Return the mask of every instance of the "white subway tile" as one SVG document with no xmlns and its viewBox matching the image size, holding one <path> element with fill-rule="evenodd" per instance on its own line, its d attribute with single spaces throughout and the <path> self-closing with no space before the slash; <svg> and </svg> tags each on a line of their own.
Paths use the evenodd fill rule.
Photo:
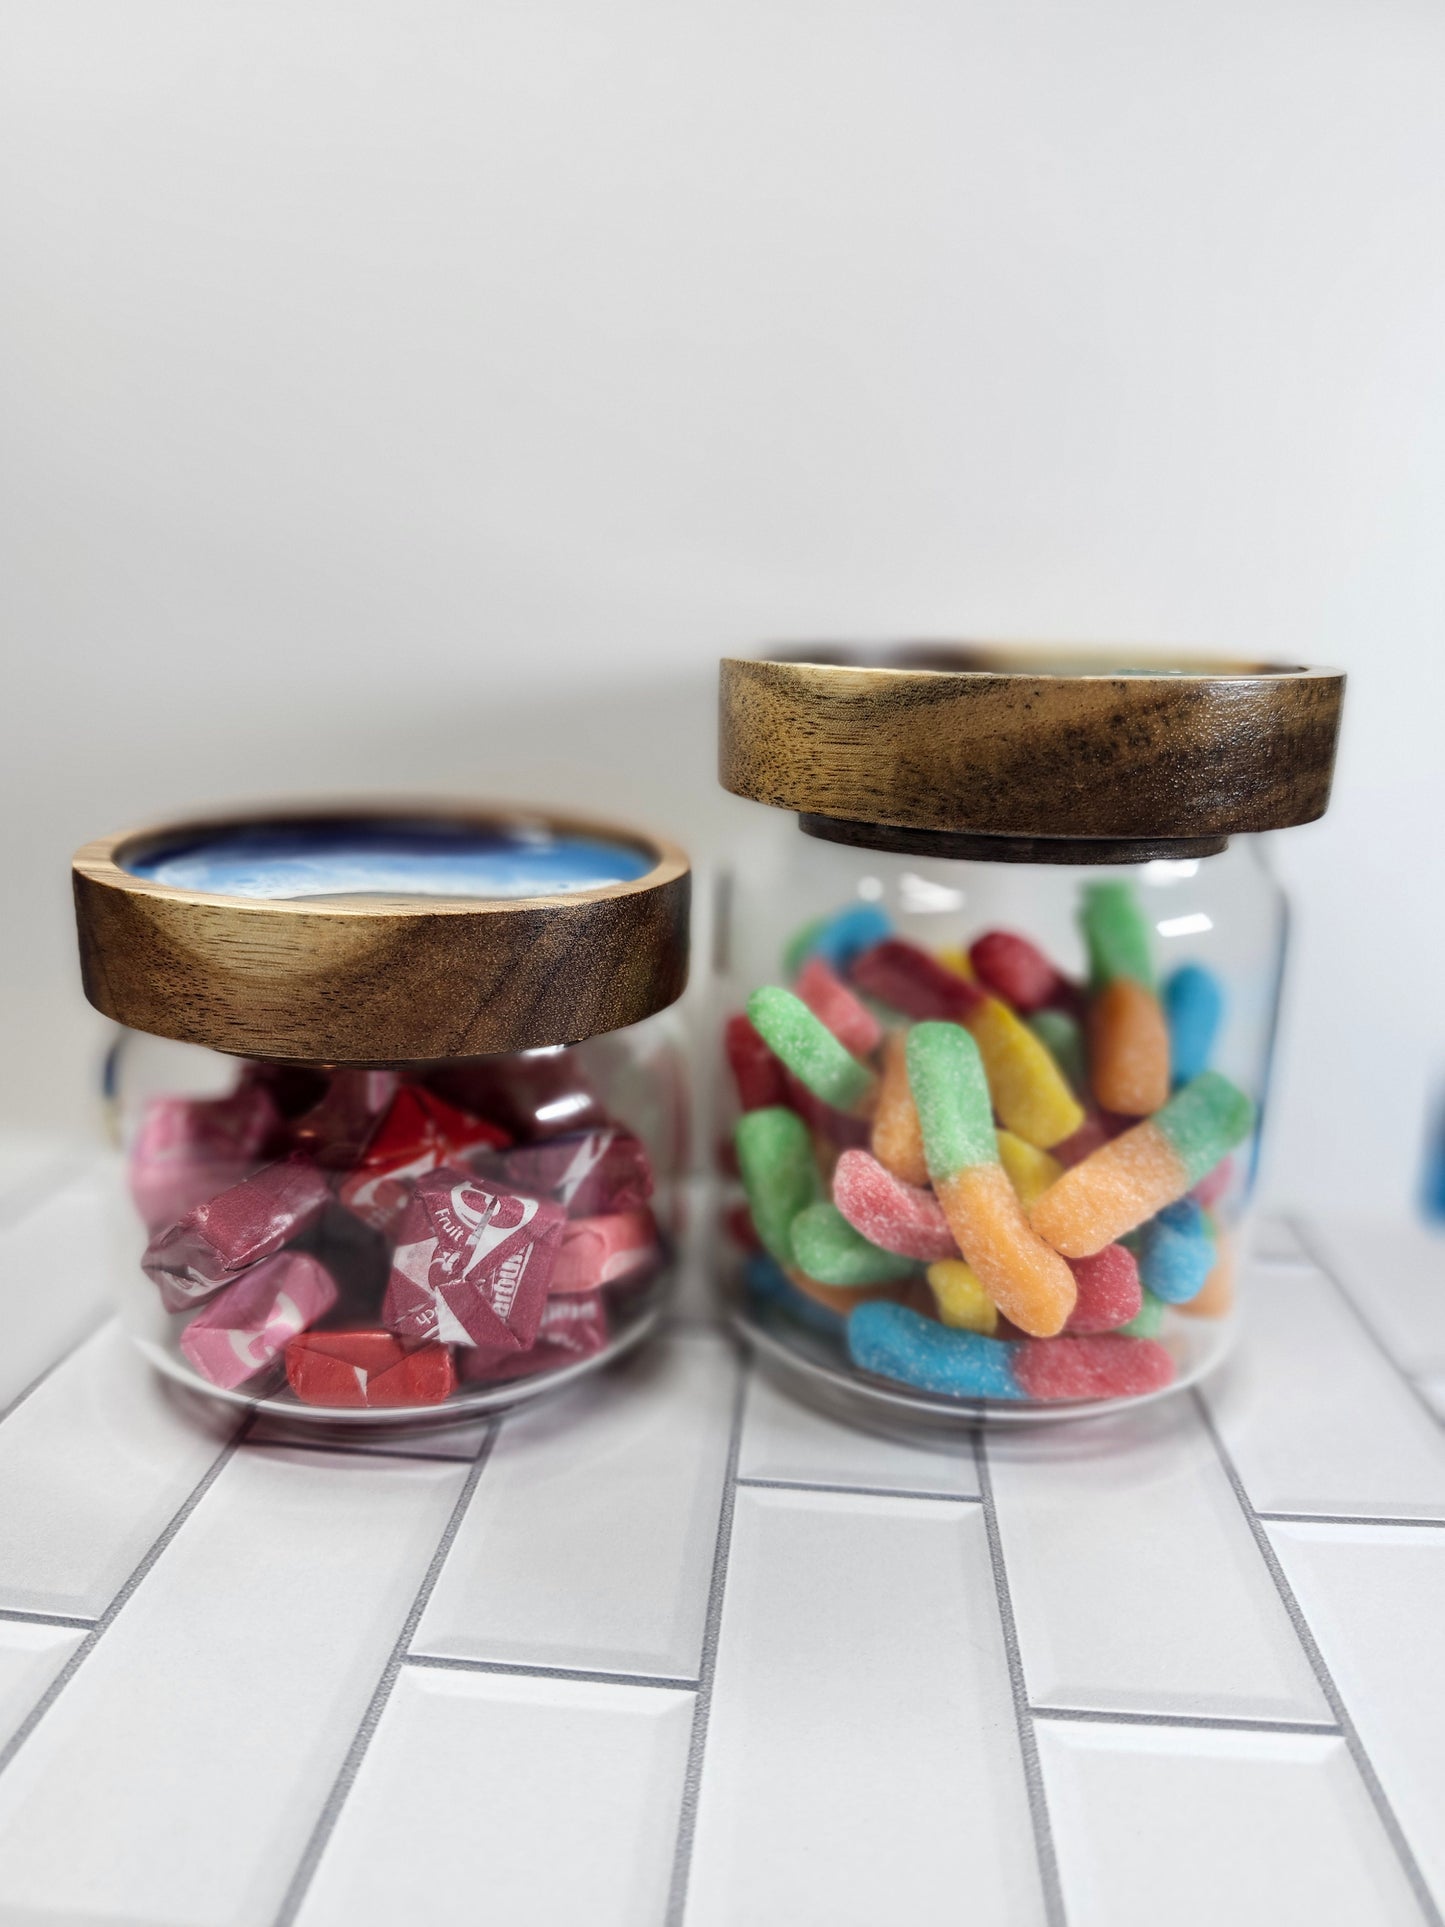
<svg viewBox="0 0 1445 1927">
<path fill-rule="evenodd" d="M 989 1440 L 988 1451 L 1025 1675 L 1033 1702 L 1104 1710 L 1310 1718 L 1326 1718 L 1325 1703 L 1193 1402 L 1181 1398 L 1111 1420 Z"/>
<path fill-rule="evenodd" d="M 303 1425 L 299 1428 L 282 1418 L 261 1417 L 247 1434 L 248 1444 L 288 1445 L 305 1449 L 343 1450 L 371 1455 L 435 1458 L 469 1461 L 477 1456 L 492 1426 L 487 1418 L 465 1423 L 429 1427 L 398 1433 L 373 1432 L 364 1425 L 348 1429 L 343 1439 L 322 1439 Z"/>
<path fill-rule="evenodd" d="M 1329 1736 L 1039 1721 L 1039 1749 L 1070 1927 L 1275 1927 L 1283 1922 L 1318 1927 L 1419 1927 L 1421 1915 L 1341 1738 Z"/>
<path fill-rule="evenodd" d="M 45 1197 L 45 1201 L 0 1233 L 0 1326 L 6 1337 L 0 1352 L 0 1412 L 101 1320 L 110 1304 L 107 1275 L 111 1214 L 102 1188 L 92 1177 L 81 1176 Z"/>
<path fill-rule="evenodd" d="M 967 1919 L 977 1927 L 1026 1927 L 1042 1918 L 1041 1891 L 982 1509 L 921 1500 L 742 1487 L 738 1491 L 686 1914 L 687 1927 L 734 1927 L 743 1922 L 795 1922 L 801 1927 L 872 1927 L 891 1920 L 926 1927 Z"/>
<path fill-rule="evenodd" d="M 300 1927 L 387 1927 L 404 1921 L 467 1927 L 480 1920 L 532 1927 L 584 1921 L 590 1927 L 647 1927 L 664 1917 L 692 1720 L 693 1694 L 674 1690 L 405 1668 L 398 1680 L 299 1915 Z"/>
<path fill-rule="evenodd" d="M 49 1194 L 69 1178 L 87 1171 L 96 1161 L 96 1148 L 84 1140 L 60 1134 L 0 1127 L 0 1224 L 13 1224 L 41 1205 Z"/>
<path fill-rule="evenodd" d="M 727 1456 L 736 1367 L 730 1345 L 712 1334 L 671 1333 L 648 1351 L 554 1403 L 506 1420 L 413 1643 L 417 1653 L 682 1678 L 696 1676 Z"/>
<path fill-rule="evenodd" d="M 1445 1373 L 1445 1230 L 1407 1221 L 1369 1223 L 1326 1218 L 1309 1226 L 1309 1237 L 1320 1258 L 1335 1273 L 1400 1365 L 1413 1374 Z"/>
<path fill-rule="evenodd" d="M 1445 1901 L 1445 1675 L 1439 1658 L 1445 1614 L 1445 1531 L 1427 1527 L 1344 1527 L 1283 1523 L 1267 1528 L 1280 1560 L 1390 1803 L 1438 1898 Z"/>
<path fill-rule="evenodd" d="M 30 1712 L 86 1635 L 84 1630 L 0 1619 L 0 1746 L 4 1745 Z"/>
<path fill-rule="evenodd" d="M 0 1777 L 0 1919 L 44 1918 L 224 1927 L 273 1917 L 404 1622 L 465 1479 L 465 1468 L 242 1448 L 223 1471 Z"/>
<path fill-rule="evenodd" d="M 1255 1222 L 1248 1235 L 1247 1247 L 1250 1258 L 1257 1263 L 1272 1265 L 1309 1264 L 1308 1255 L 1292 1225 L 1281 1217 L 1262 1217 Z"/>
<path fill-rule="evenodd" d="M 218 1415 L 211 1430 L 183 1413 L 116 1324 L 110 1322 L 60 1365 L 0 1427 L 0 1606 L 93 1617 L 101 1614 L 217 1455 L 238 1421 L 232 1414 Z"/>
<path fill-rule="evenodd" d="M 764 1375 L 754 1372 L 747 1390 L 739 1463 L 740 1477 L 967 1496 L 978 1494 L 977 1474 L 971 1444 L 966 1438 L 948 1448 L 931 1450 L 889 1440 L 821 1415 L 776 1388 Z"/>
<path fill-rule="evenodd" d="M 1327 1278 L 1316 1270 L 1270 1271 L 1254 1268 L 1248 1276 L 1244 1331 L 1233 1359 L 1204 1386 L 1204 1395 L 1252 1502 L 1258 1510 L 1445 1518 L 1445 1433 L 1424 1411 Z"/>
</svg>

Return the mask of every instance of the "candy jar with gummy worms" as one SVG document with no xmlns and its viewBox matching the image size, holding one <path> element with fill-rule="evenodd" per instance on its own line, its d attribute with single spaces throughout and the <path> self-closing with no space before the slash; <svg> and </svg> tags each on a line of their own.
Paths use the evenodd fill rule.
<svg viewBox="0 0 1445 1927">
<path fill-rule="evenodd" d="M 722 664 L 720 774 L 726 788 L 798 818 L 732 878 L 720 937 L 724 1287 L 737 1325 L 795 1389 L 866 1424 L 924 1431 L 1094 1412 L 1185 1387 L 1223 1357 L 1236 1326 L 1233 1293 L 1265 1102 L 1286 931 L 1285 901 L 1259 856 L 1260 833 L 1318 818 L 1328 800 L 1344 683 L 1335 672 L 1249 662 L 1076 657 L 961 645 L 853 654 L 831 648 Z"/>
<path fill-rule="evenodd" d="M 83 978 L 89 1000 L 122 1026 L 107 1078 L 124 1158 L 114 1269 L 121 1314 L 136 1343 L 158 1369 L 206 1399 L 262 1410 L 294 1430 L 401 1430 L 468 1418 L 558 1389 L 637 1345 L 655 1325 L 672 1276 L 686 1121 L 685 1071 L 670 1015 L 687 979 L 689 868 L 680 850 L 656 837 L 587 821 L 480 805 L 283 808 L 241 818 L 178 823 L 86 845 L 72 865 Z"/>
</svg>

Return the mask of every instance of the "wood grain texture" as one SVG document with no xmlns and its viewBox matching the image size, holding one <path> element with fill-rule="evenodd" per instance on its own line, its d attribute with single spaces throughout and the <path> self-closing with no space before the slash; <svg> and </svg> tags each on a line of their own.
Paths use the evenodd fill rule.
<svg viewBox="0 0 1445 1927">
<path fill-rule="evenodd" d="M 1339 672 L 1240 662 L 1070 657 L 961 646 L 893 650 L 870 660 L 821 647 L 802 659 L 723 659 L 720 688 L 720 776 L 724 787 L 741 795 L 817 818 L 960 835 L 1159 843 L 1273 829 L 1314 820 L 1328 805 L 1345 679 Z"/>
<path fill-rule="evenodd" d="M 97 841 L 77 852 L 72 868 L 83 985 L 91 1004 L 123 1025 L 236 1054 L 293 1062 L 389 1064 L 488 1054 L 572 1042 L 637 1022 L 676 1001 L 687 981 L 690 874 L 686 856 L 672 844 L 609 824 L 543 815 L 557 831 L 617 840 L 651 855 L 654 867 L 635 881 L 555 897 L 508 900 L 363 896 L 270 901 L 187 891 L 133 876 L 122 865 L 128 847 L 217 825 L 189 823 Z M 310 818 L 430 816 L 489 828 L 508 821 L 512 811 L 407 802 L 376 806 L 313 806 L 224 821 L 297 824 Z"/>
</svg>

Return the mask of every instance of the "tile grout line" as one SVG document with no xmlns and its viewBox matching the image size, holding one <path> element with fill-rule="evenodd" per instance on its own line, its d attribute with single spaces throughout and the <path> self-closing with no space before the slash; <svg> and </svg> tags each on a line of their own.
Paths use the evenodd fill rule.
<svg viewBox="0 0 1445 1927">
<path fill-rule="evenodd" d="M 665 1927 L 681 1927 L 686 1907 L 726 1583 L 731 1547 L 744 1409 L 751 1369 L 745 1358 L 739 1362 L 730 1424 L 728 1453 L 724 1473 L 688 1754 L 684 1772 L 672 1871 L 664 1917 Z"/>
<path fill-rule="evenodd" d="M 1255 1516 L 1261 1520 L 1272 1523 L 1291 1523 L 1378 1527 L 1391 1527 L 1421 1528 L 1439 1530 L 1445 1527 L 1445 1517 L 1426 1517 L 1359 1514 L 1318 1513 L 1256 1509 Z"/>
<path fill-rule="evenodd" d="M 51 1376 L 73 1357 L 116 1316 L 112 1311 L 107 1310 L 15 1395 L 0 1411 L 0 1425 L 10 1418 Z"/>
<path fill-rule="evenodd" d="M 697 1690 L 700 1681 L 695 1678 L 634 1674 L 614 1670 L 577 1668 L 529 1663 L 496 1661 L 408 1652 L 402 1662 L 407 1667 L 478 1675 L 639 1687 L 650 1689 L 667 1689 L 691 1692 Z"/>
<path fill-rule="evenodd" d="M 1067 1916 L 1030 1703 L 1023 1668 L 991 1478 L 985 1435 L 980 1429 L 973 1434 L 973 1447 L 979 1482 L 985 1529 L 1014 1711 L 1024 1780 L 1032 1824 L 1047 1927 L 1066 1927 Z"/>
<path fill-rule="evenodd" d="M 954 1493 L 903 1488 L 835 1483 L 802 1479 L 784 1479 L 749 1476 L 739 1476 L 736 1481 L 737 1486 L 763 1489 L 916 1500 L 949 1504 L 978 1505 L 983 1502 L 978 1494 Z"/>
<path fill-rule="evenodd" d="M 471 1502 L 502 1426 L 494 1424 L 476 1457 L 469 1463 L 464 1483 L 349 1748 L 306 1843 L 275 1916 L 275 1927 L 289 1927 L 304 1901 L 405 1662 L 408 1649 Z M 466 1460 L 452 1462 L 466 1466 Z"/>
<path fill-rule="evenodd" d="M 405 1449 L 400 1446 L 390 1449 L 382 1445 L 366 1445 L 326 1441 L 267 1437 L 249 1441 L 248 1449 L 252 1451 L 295 1450 L 338 1455 L 369 1460 L 387 1458 L 448 1465 L 458 1467 L 476 1462 L 477 1452 L 454 1454 Z"/>
<path fill-rule="evenodd" d="M 1306 1657 L 1378 1817 L 1425 1919 L 1434 1927 L 1445 1927 L 1439 1908 L 1367 1752 L 1262 1521 L 1253 1508 L 1239 1472 L 1198 1388 L 1190 1392 L 1230 1485 Z"/>
<path fill-rule="evenodd" d="M 1312 1735 L 1338 1738 L 1343 1731 L 1335 1722 L 1275 1720 L 1264 1717 L 1177 1714 L 1044 1705 L 1030 1707 L 1034 1718 L 1054 1721 L 1095 1724 L 1107 1724 L 1271 1734 Z"/>
<path fill-rule="evenodd" d="M 1375 1349 L 1426 1415 L 1433 1427 L 1438 1429 L 1442 1424 L 1441 1416 L 1430 1403 L 1418 1383 L 1391 1352 L 1350 1290 L 1346 1287 L 1333 1264 L 1324 1259 L 1301 1227 L 1292 1221 L 1294 1229 L 1311 1262 L 1333 1288 Z"/>
<path fill-rule="evenodd" d="M 98 1623 L 94 1617 L 56 1613 L 19 1608 L 0 1607 L 0 1623 L 22 1623 L 90 1631 Z"/>
<path fill-rule="evenodd" d="M 0 1751 L 0 1773 L 4 1772 L 27 1739 L 81 1667 L 94 1648 L 215 1483 L 240 1446 L 250 1423 L 248 1418 L 224 1446 L 149 1548 L 47 1689 Z"/>
</svg>

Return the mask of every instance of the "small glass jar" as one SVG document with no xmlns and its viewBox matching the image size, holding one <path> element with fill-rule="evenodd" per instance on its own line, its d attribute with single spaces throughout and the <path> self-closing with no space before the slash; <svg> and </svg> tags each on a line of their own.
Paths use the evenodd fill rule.
<svg viewBox="0 0 1445 1927">
<path fill-rule="evenodd" d="M 1330 672 L 1230 663 L 1105 662 L 962 647 L 723 663 L 721 780 L 733 791 L 798 813 L 798 823 L 731 876 L 719 940 L 723 1041 L 724 1288 L 737 1326 L 803 1395 L 869 1425 L 923 1431 L 1096 1413 L 1182 1389 L 1224 1357 L 1236 1329 L 1232 1291 L 1266 1098 L 1287 930 L 1284 898 L 1262 862 L 1257 832 L 1318 817 L 1327 802 L 1344 680 Z"/>
<path fill-rule="evenodd" d="M 89 1000 L 124 1027 L 108 1061 L 107 1089 L 122 1149 L 126 1197 L 115 1256 L 116 1299 L 132 1338 L 159 1371 L 208 1399 L 260 1410 L 294 1430 L 405 1430 L 466 1419 L 559 1389 L 639 1344 L 656 1324 L 671 1282 L 686 1139 L 686 1073 L 668 1007 L 686 984 L 689 869 L 681 852 L 658 839 L 600 824 L 499 809 L 410 805 L 370 808 L 309 806 L 245 819 L 179 824 L 87 845 L 73 863 L 82 970 Z"/>
</svg>

